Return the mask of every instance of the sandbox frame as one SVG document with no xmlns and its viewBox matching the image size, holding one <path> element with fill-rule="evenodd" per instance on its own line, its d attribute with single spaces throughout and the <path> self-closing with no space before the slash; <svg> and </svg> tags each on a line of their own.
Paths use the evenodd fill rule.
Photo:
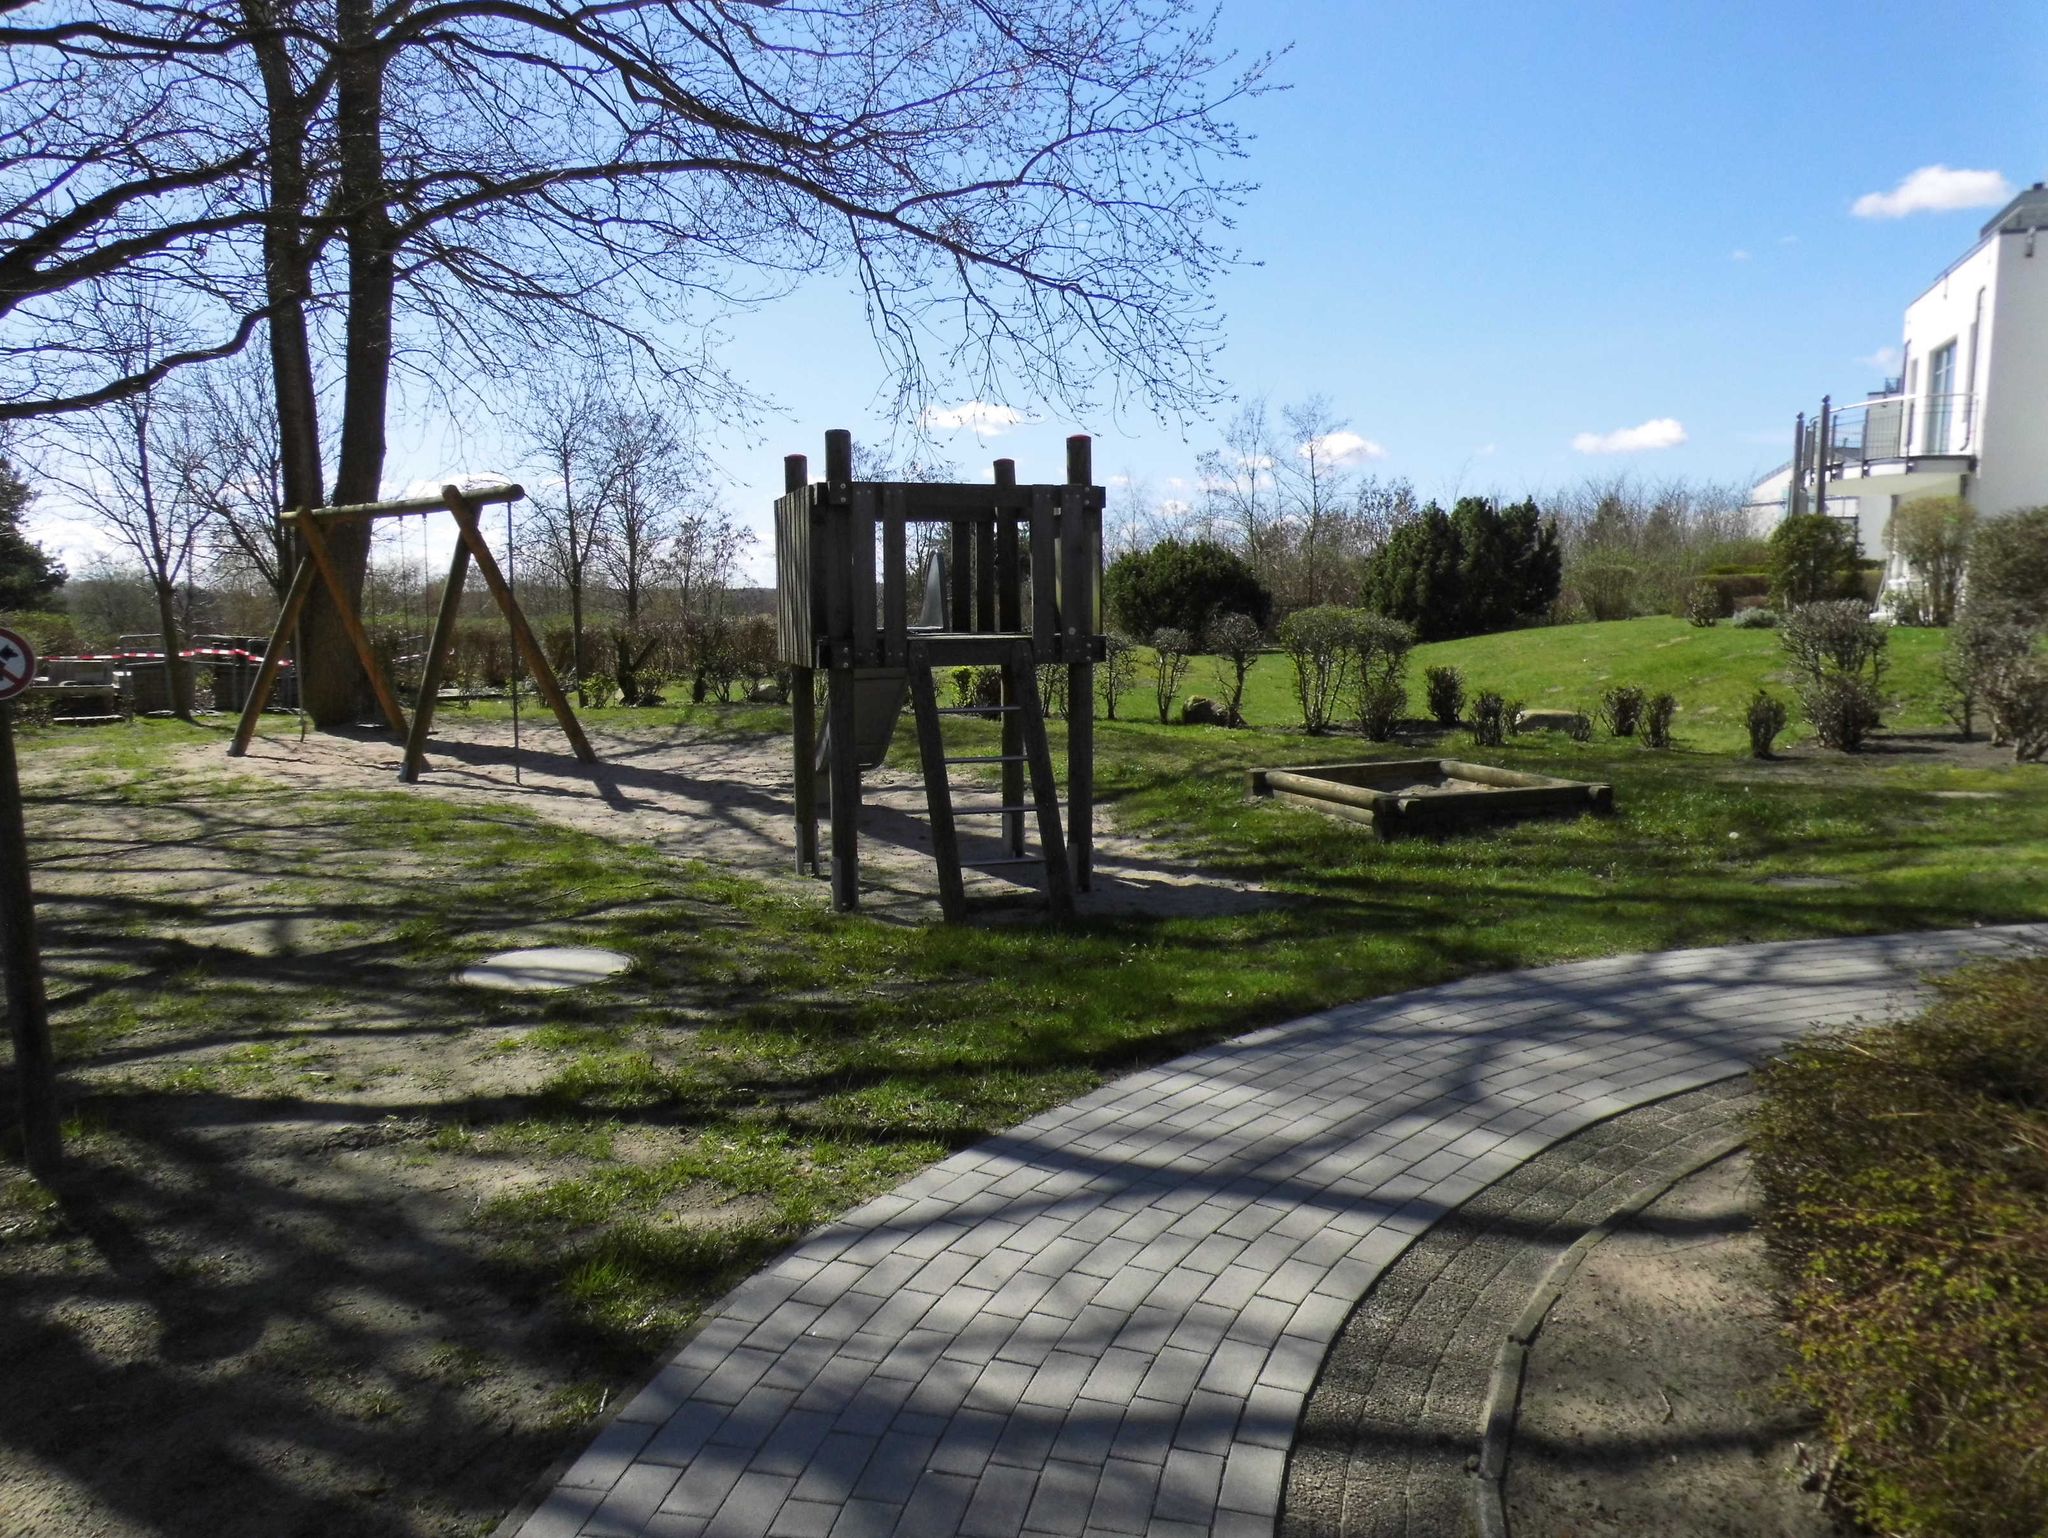
<svg viewBox="0 0 2048 1538">
<path fill-rule="evenodd" d="M 1370 825 L 1383 840 L 1402 835 L 1440 836 L 1474 827 L 1536 818 L 1611 814 L 1615 808 L 1611 783 L 1578 781 L 1453 759 L 1397 759 L 1253 769 L 1247 772 L 1247 793 L 1254 798 L 1270 798 Z M 1414 792 L 1406 787 L 1430 778 L 1466 780 L 1485 787 L 1479 790 Z"/>
</svg>

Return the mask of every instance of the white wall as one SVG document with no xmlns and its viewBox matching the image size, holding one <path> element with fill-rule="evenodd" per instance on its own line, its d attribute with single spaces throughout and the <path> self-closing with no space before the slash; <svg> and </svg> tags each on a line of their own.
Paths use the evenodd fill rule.
<svg viewBox="0 0 2048 1538">
<path fill-rule="evenodd" d="M 1976 396 L 1975 415 L 1966 423 L 1963 410 L 1952 408 L 1947 453 L 1975 453 L 1980 451 L 1990 343 L 1999 302 L 1999 237 L 1993 237 L 1959 261 L 1906 309 L 1903 339 L 1906 353 L 1906 390 L 1912 402 L 1911 432 L 1907 444 L 1908 455 L 1930 452 L 1928 404 L 1929 360 L 1937 349 L 1952 341 L 1956 347 L 1954 392 Z M 1972 372 L 1971 330 L 1981 307 L 1983 318 Z"/>
<path fill-rule="evenodd" d="M 1996 236 L 1996 322 L 1984 390 L 1986 404 L 1981 436 L 1980 465 L 1971 494 L 1981 513 L 1992 516 L 2021 507 L 2048 504 L 2048 231 L 2036 238 L 2020 232 Z M 2025 254 L 2031 239 L 2035 254 Z"/>
</svg>

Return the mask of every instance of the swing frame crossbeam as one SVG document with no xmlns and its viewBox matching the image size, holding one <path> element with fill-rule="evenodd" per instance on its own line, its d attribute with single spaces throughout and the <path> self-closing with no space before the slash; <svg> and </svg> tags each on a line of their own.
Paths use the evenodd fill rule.
<svg viewBox="0 0 2048 1538">
<path fill-rule="evenodd" d="M 419 780 L 446 662 L 454 638 L 470 564 L 474 563 L 507 621 L 515 647 L 581 763 L 594 763 L 597 757 L 481 530 L 481 508 L 522 500 L 526 492 L 516 483 L 467 488 L 444 486 L 440 495 L 366 504 L 285 511 L 280 519 L 297 532 L 303 551 L 256 679 L 249 691 L 228 755 L 245 756 L 272 691 L 289 641 L 297 627 L 316 580 L 324 585 L 388 724 L 406 740 L 400 779 L 410 784 Z M 388 678 L 376 660 L 367 634 L 335 566 L 323 529 L 329 525 L 437 512 L 448 511 L 456 520 L 458 536 L 410 722 Z"/>
</svg>

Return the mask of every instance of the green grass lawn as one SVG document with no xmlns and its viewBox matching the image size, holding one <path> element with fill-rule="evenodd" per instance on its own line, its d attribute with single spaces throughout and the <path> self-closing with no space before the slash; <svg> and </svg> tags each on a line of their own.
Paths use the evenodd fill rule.
<svg viewBox="0 0 2048 1538">
<path fill-rule="evenodd" d="M 1410 654 L 1410 714 L 1427 717 L 1423 670 L 1432 665 L 1455 665 L 1464 671 L 1469 695 L 1488 688 L 1532 708 L 1578 708 L 1592 713 L 1604 688 L 1636 684 L 1648 693 L 1671 692 L 1680 704 L 1674 727 L 1680 745 L 1729 752 L 1746 747 L 1744 711 L 1756 688 L 1765 687 L 1784 700 L 1796 715 L 1786 741 L 1804 737 L 1779 636 L 1772 630 L 1738 630 L 1727 624 L 1701 629 L 1673 617 L 1537 628 L 1419 646 Z M 1889 723 L 1901 730 L 1944 730 L 1937 668 L 1947 635 L 1939 630 L 1897 627 L 1891 633 L 1887 690 L 1896 704 Z M 1284 653 L 1262 655 L 1248 678 L 1243 714 L 1254 727 L 1300 726 L 1291 666 Z M 1192 665 L 1182 694 L 1221 695 L 1215 659 L 1201 658 Z M 1119 715 L 1157 719 L 1151 683 L 1143 678 L 1120 702 Z"/>
<path fill-rule="evenodd" d="M 133 826 L 125 847 L 247 869 L 252 900 L 322 916 L 342 965 L 280 961 L 189 940 L 207 900 L 181 892 L 57 905 L 46 918 L 46 945 L 82 982 L 52 991 L 70 1097 L 88 1163 L 152 1153 L 150 1128 L 195 1107 L 252 1099 L 344 1123 L 374 1103 L 450 1190 L 480 1192 L 463 1221 L 495 1258 L 485 1285 L 543 1299 L 561 1337 L 560 1379 L 622 1383 L 727 1283 L 808 1227 L 933 1160 L 1130 1069 L 1199 1044 L 1330 1005 L 1493 969 L 1700 944 L 2048 918 L 2048 770 L 2005 763 L 1958 766 L 1927 755 L 1802 753 L 1767 764 L 1738 757 L 1740 701 L 1778 665 L 1775 636 L 1645 620 L 1521 633 L 1417 650 L 1464 665 L 1473 681 L 1547 704 L 1541 658 L 1566 669 L 1577 701 L 1616 678 L 1679 694 L 1679 751 L 1525 736 L 1499 751 L 1498 761 L 1616 785 L 1617 815 L 1386 844 L 1360 826 L 1244 797 L 1244 769 L 1306 760 L 1467 751 L 1462 733 L 1381 744 L 1291 731 L 1285 659 L 1259 662 L 1248 731 L 1099 722 L 1098 796 L 1117 826 L 1170 855 L 1267 888 L 1270 902 L 1232 914 L 918 927 L 826 910 L 822 883 L 712 868 L 504 807 L 454 804 L 421 790 L 307 794 L 191 751 L 228 733 L 159 722 L 26 741 L 26 761 L 65 767 L 31 798 L 32 836 L 84 793 Z M 454 967 L 506 943 L 606 944 L 635 959 L 620 982 L 587 995 L 483 1002 L 448 981 Z M 452 1042 L 486 1019 L 508 1084 L 472 1095 L 392 1059 L 401 1095 L 349 1066 L 362 1043 Z M 594 724 L 748 734 L 778 720 L 762 706 L 592 713 Z M 1939 637 L 1899 631 L 1896 674 L 1911 699 Z M 1785 876 L 1838 878 L 1840 888 L 1772 885 Z M 915 763 L 906 725 L 895 761 Z"/>
</svg>

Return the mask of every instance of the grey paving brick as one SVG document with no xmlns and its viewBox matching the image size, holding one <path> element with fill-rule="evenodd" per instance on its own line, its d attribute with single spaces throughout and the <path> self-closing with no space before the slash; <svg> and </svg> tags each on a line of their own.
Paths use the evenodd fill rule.
<svg viewBox="0 0 2048 1538">
<path fill-rule="evenodd" d="M 796 1477 L 753 1471 L 741 1476 L 704 1530 L 704 1538 L 753 1538 L 770 1530 L 797 1482 Z"/>
<path fill-rule="evenodd" d="M 1213 1516 L 1225 1463 L 1223 1456 L 1177 1448 L 1169 1453 L 1162 1475 L 1153 1514 L 1155 1521 L 1207 1524 Z"/>
<path fill-rule="evenodd" d="M 632 1463 L 635 1457 L 655 1435 L 656 1428 L 646 1423 L 619 1420 L 604 1428 L 559 1481 L 566 1488 L 608 1491 Z"/>
<path fill-rule="evenodd" d="M 1021 1531 L 1023 1517 L 1028 1510 L 1039 1477 L 1038 1470 L 992 1464 L 979 1482 L 974 1496 L 961 1521 L 959 1531 L 963 1538 L 1010 1538 Z"/>
<path fill-rule="evenodd" d="M 1626 958 L 1475 978 L 1268 1028 L 1106 1087 L 935 1166 L 824 1228 L 738 1289 L 596 1439 L 522 1533 L 642 1533 L 652 1538 L 853 1538 L 865 1532 L 923 1534 L 1265 1538 L 1272 1533 L 1287 1450 L 1323 1351 L 1379 1273 L 1442 1214 L 1593 1119 L 1744 1070 L 1753 1057 L 1815 1024 L 1886 1012 L 1911 997 L 1925 969 L 2019 941 L 2039 949 L 2048 925 L 2007 931 L 1793 943 Z"/>
<path fill-rule="evenodd" d="M 519 1529 L 518 1538 L 573 1538 L 603 1499 L 604 1491 L 558 1485 Z"/>
</svg>

